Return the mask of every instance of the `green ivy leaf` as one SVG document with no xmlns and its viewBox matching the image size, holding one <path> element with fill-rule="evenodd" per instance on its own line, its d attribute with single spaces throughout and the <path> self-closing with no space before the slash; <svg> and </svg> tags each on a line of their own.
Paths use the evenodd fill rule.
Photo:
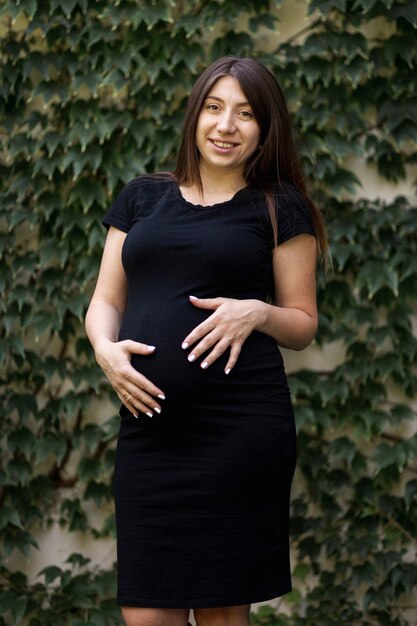
<svg viewBox="0 0 417 626">
<path fill-rule="evenodd" d="M 7 472 L 9 479 L 12 484 L 25 484 L 28 480 L 32 473 L 32 466 L 30 462 L 26 459 L 22 458 L 13 458 L 8 462 L 7 467 Z"/>
<path fill-rule="evenodd" d="M 89 479 L 94 479 L 100 477 L 101 469 L 101 464 L 99 459 L 91 458 L 83 458 L 79 463 L 77 469 L 77 473 L 80 478 L 84 480 Z"/>
<path fill-rule="evenodd" d="M 339 460 L 344 460 L 350 465 L 351 465 L 357 453 L 357 449 L 355 444 L 347 437 L 339 437 L 331 442 L 329 445 L 330 458 L 336 461 Z"/>
<path fill-rule="evenodd" d="M 41 438 L 39 440 L 36 447 L 36 453 L 37 461 L 39 462 L 51 456 L 56 459 L 58 465 L 61 463 L 66 453 L 67 447 L 66 441 L 59 434 L 52 431 L 49 431 Z"/>
<path fill-rule="evenodd" d="M 22 528 L 22 523 L 19 515 L 16 509 L 9 507 L 6 505 L 2 505 L 2 507 L 0 510 L 0 531 L 8 525 L 6 524 L 12 524 L 18 528 Z"/>
<path fill-rule="evenodd" d="M 88 484 L 84 493 L 85 500 L 92 499 L 95 503 L 99 507 L 105 502 L 109 500 L 111 495 L 109 486 L 99 482 L 92 480 Z"/>
<path fill-rule="evenodd" d="M 31 453 L 35 445 L 36 437 L 30 429 L 26 427 L 22 427 L 17 429 L 8 436 L 8 451 L 12 454 L 17 450 L 21 451 L 28 457 Z M 33 400 L 33 397 L 30 398 Z"/>
<path fill-rule="evenodd" d="M 23 393 L 13 395 L 9 402 L 9 410 L 16 410 L 18 414 L 22 420 L 27 419 L 32 415 L 36 415 L 38 411 L 37 401 L 33 394 Z M 25 429 L 21 429 L 20 433 L 20 440 L 25 439 L 27 444 L 27 441 L 30 436 L 27 434 Z M 15 435 L 17 436 L 19 440 L 19 434 Z M 21 355 L 24 356 L 24 353 Z"/>
<path fill-rule="evenodd" d="M 77 531 L 85 532 L 87 528 L 87 517 L 85 511 L 83 511 L 79 498 L 72 500 L 67 498 L 63 502 L 61 508 L 62 517 L 61 520 L 61 524 L 68 525 L 70 531 Z"/>
<path fill-rule="evenodd" d="M 333 174 L 326 175 L 326 181 L 330 194 L 334 195 L 337 199 L 341 199 L 343 196 L 343 192 L 356 193 L 357 187 L 361 187 L 362 185 L 358 177 L 352 172 L 343 169 L 339 169 Z"/>
<path fill-rule="evenodd" d="M 16 529 L 11 530 L 9 526 L 5 530 L 3 537 L 3 555 L 7 558 L 12 553 L 14 549 L 18 549 L 28 560 L 29 558 L 31 547 L 34 547 L 39 550 L 39 547 L 34 537 L 24 530 Z"/>
<path fill-rule="evenodd" d="M 52 565 L 44 568 L 38 572 L 38 576 L 44 576 L 46 586 L 47 585 L 49 585 L 57 579 L 62 577 L 62 571 L 59 567 Z"/>
<path fill-rule="evenodd" d="M 20 597 L 13 591 L 3 591 L 0 595 L 0 611 L 3 615 L 9 611 L 13 619 L 13 624 L 16 625 L 20 624 L 25 612 L 28 601 L 26 597 Z"/>
<path fill-rule="evenodd" d="M 410 406 L 403 404 L 397 404 L 390 409 L 391 418 L 392 422 L 397 425 L 403 420 L 415 420 L 415 412 Z"/>
<path fill-rule="evenodd" d="M 91 560 L 91 559 L 79 553 L 73 553 L 69 556 L 68 556 L 65 562 L 80 567 L 82 567 L 88 564 Z"/>
<path fill-rule="evenodd" d="M 408 481 L 405 487 L 405 492 L 404 497 L 407 509 L 408 510 L 410 509 L 412 501 L 416 499 L 417 493 L 417 479 L 413 479 Z"/>
<path fill-rule="evenodd" d="M 304 582 L 311 571 L 309 565 L 306 563 L 298 563 L 294 569 L 293 571 L 293 575 L 296 579 L 297 578 L 303 582 Z"/>
<path fill-rule="evenodd" d="M 143 19 L 147 25 L 147 30 L 150 31 L 159 21 L 166 22 L 171 24 L 175 23 L 170 9 L 168 5 L 163 6 L 161 2 L 159 5 L 155 5 L 151 6 L 147 5 L 143 7 L 142 16 Z"/>
<path fill-rule="evenodd" d="M 371 260 L 365 263 L 358 274 L 357 281 L 357 285 L 359 289 L 365 288 L 368 293 L 368 300 L 372 299 L 378 291 L 384 287 L 388 288 L 393 292 L 395 296 L 398 296 L 398 276 L 397 272 L 385 264 L 375 260 Z"/>
<path fill-rule="evenodd" d="M 403 4 L 397 4 L 392 10 L 392 15 L 397 19 L 401 17 L 408 21 L 413 27 L 417 27 L 417 2 L 413 1 L 410 1 Z"/>
<path fill-rule="evenodd" d="M 398 467 L 401 471 L 403 469 L 408 459 L 407 453 L 404 447 L 400 444 L 392 445 L 383 442 L 375 448 L 373 455 L 373 459 L 378 466 L 380 470 L 384 469 L 390 466 Z"/>
<path fill-rule="evenodd" d="M 105 207 L 107 203 L 107 198 L 103 186 L 97 182 L 85 179 L 80 179 L 74 186 L 69 195 L 69 202 L 76 204 L 79 203 L 83 208 L 84 212 L 87 212 L 90 207 L 96 202 Z"/>
<path fill-rule="evenodd" d="M 310 15 L 315 11 L 319 11 L 322 15 L 326 15 L 330 10 L 335 9 L 345 13 L 346 9 L 346 0 L 311 0 L 308 7 L 308 14 Z"/>
</svg>

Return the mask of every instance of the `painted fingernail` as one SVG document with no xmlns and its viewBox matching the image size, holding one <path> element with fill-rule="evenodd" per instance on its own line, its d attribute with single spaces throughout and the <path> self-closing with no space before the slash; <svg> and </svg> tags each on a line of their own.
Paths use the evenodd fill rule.
<svg viewBox="0 0 417 626">
<path fill-rule="evenodd" d="M 193 362 L 195 359 L 196 358 L 194 354 L 190 354 L 188 357 L 188 361 L 191 362 Z"/>
<path fill-rule="evenodd" d="M 181 349 L 185 349 L 188 348 L 189 344 L 186 342 L 184 342 L 181 347 L 183 348 Z"/>
<path fill-rule="evenodd" d="M 205 363 L 204 361 L 201 365 L 201 366 L 204 370 L 205 369 L 208 367 L 209 363 L 205 361 Z"/>
<path fill-rule="evenodd" d="M 166 397 L 164 396 L 166 395 L 160 394 L 159 393 L 157 397 L 161 399 L 165 400 Z"/>
<path fill-rule="evenodd" d="M 150 351 L 155 350 L 156 347 L 154 346 L 149 346 L 148 344 L 147 349 Z"/>
<path fill-rule="evenodd" d="M 133 413 L 134 416 L 137 420 L 139 417 L 137 414 Z"/>
<path fill-rule="evenodd" d="M 155 411 L 159 414 L 161 413 L 161 409 L 160 409 L 157 407 L 152 407 L 154 408 L 154 412 Z"/>
<path fill-rule="evenodd" d="M 199 299 L 195 296 L 190 295 L 189 298 L 192 300 L 194 300 Z"/>
<path fill-rule="evenodd" d="M 227 368 L 225 371 L 226 375 L 228 375 L 230 373 L 231 369 L 232 368 Z"/>
<path fill-rule="evenodd" d="M 150 412 L 146 412 L 146 415 L 151 418 L 153 417 L 153 414 Z"/>
</svg>

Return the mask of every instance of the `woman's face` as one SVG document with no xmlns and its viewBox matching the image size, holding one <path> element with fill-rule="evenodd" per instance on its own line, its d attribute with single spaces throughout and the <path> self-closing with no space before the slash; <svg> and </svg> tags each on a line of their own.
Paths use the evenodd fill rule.
<svg viewBox="0 0 417 626">
<path fill-rule="evenodd" d="M 200 168 L 206 168 L 212 171 L 226 172 L 231 174 L 242 175 L 246 163 L 251 156 L 258 148 L 260 137 L 260 130 L 251 108 L 237 80 L 231 76 L 225 76 L 218 79 L 210 90 L 203 104 L 198 120 L 196 134 L 196 141 L 200 156 Z"/>
</svg>

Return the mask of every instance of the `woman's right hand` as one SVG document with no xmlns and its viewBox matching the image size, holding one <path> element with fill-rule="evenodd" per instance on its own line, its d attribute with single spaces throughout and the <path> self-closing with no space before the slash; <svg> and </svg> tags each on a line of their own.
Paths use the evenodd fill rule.
<svg viewBox="0 0 417 626">
<path fill-rule="evenodd" d="M 139 410 L 152 418 L 154 411 L 161 413 L 160 403 L 155 398 L 166 399 L 163 391 L 157 387 L 131 365 L 131 354 L 152 355 L 156 347 L 130 340 L 115 342 L 106 339 L 96 347 L 96 359 L 123 404 L 137 418 Z"/>
</svg>

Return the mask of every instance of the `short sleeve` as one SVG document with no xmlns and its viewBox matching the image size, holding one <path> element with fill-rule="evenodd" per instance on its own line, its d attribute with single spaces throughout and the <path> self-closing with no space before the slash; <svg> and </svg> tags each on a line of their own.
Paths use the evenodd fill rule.
<svg viewBox="0 0 417 626">
<path fill-rule="evenodd" d="M 127 183 L 118 195 L 103 218 L 102 223 L 108 229 L 111 225 L 126 233 L 129 231 L 133 223 L 135 215 L 137 211 L 137 205 L 139 197 L 138 190 L 138 179 L 134 179 Z"/>
<path fill-rule="evenodd" d="M 278 245 L 301 234 L 307 234 L 316 235 L 311 208 L 304 196 L 293 186 L 288 185 L 276 195 L 277 216 L 278 230 Z"/>
</svg>

